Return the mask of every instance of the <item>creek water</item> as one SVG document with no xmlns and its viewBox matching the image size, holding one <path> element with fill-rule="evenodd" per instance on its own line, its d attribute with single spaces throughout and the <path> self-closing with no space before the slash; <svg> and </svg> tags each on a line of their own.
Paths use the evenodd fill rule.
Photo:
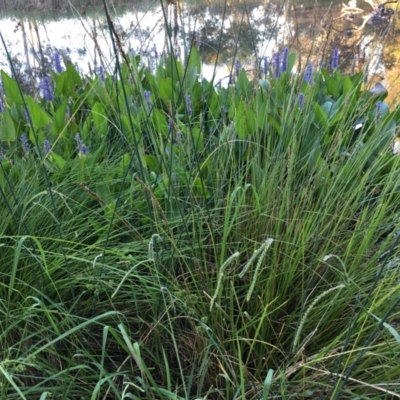
<svg viewBox="0 0 400 400">
<path fill-rule="evenodd" d="M 400 68 L 400 28 L 396 2 L 379 3 L 372 0 L 352 0 L 347 4 L 337 1 L 332 2 L 309 0 L 284 2 L 277 0 L 264 1 L 212 0 L 189 0 L 183 3 L 176 0 L 158 1 L 148 0 L 142 2 L 116 3 L 109 5 L 108 9 L 124 51 L 130 54 L 140 54 L 142 62 L 152 68 L 163 54 L 171 51 L 184 60 L 192 44 L 198 47 L 202 57 L 202 75 L 208 79 L 214 78 L 217 83 L 228 84 L 230 75 L 236 63 L 250 72 L 260 67 L 265 59 L 271 61 L 275 52 L 287 47 L 299 55 L 303 65 L 310 57 L 315 64 L 322 63 L 329 66 L 332 49 L 339 48 L 341 69 L 350 71 L 364 69 L 369 80 L 381 82 L 389 90 L 390 100 L 395 99 L 400 88 L 399 72 Z M 1 9 L 0 20 L 0 30 L 6 46 L 0 45 L 0 69 L 10 71 L 6 48 L 9 53 L 20 78 L 27 84 L 37 81 L 51 65 L 51 57 L 56 51 L 60 52 L 65 61 L 72 61 L 82 73 L 90 74 L 101 66 L 112 72 L 114 61 L 114 53 L 102 1 L 79 2 L 72 7 L 71 3 L 54 0 L 44 0 L 25 10 L 16 10 L 10 5 Z"/>
</svg>

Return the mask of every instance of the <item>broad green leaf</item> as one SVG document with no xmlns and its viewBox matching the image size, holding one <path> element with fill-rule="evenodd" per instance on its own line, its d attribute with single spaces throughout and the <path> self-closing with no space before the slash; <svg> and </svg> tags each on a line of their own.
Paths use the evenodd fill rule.
<svg viewBox="0 0 400 400">
<path fill-rule="evenodd" d="M 182 82 L 183 77 L 184 73 L 181 63 L 172 55 L 169 55 L 167 59 L 165 64 L 165 68 L 166 76 L 172 79 L 173 82 Z"/>
<path fill-rule="evenodd" d="M 193 46 L 192 46 L 190 51 L 187 67 L 189 71 L 192 68 L 196 68 L 198 74 L 201 70 L 201 60 L 199 52 L 197 48 Z"/>
<path fill-rule="evenodd" d="M 242 68 L 239 73 L 239 74 L 236 86 L 239 90 L 239 94 L 246 96 L 249 96 L 251 92 L 252 87 L 252 83 L 249 80 L 246 71 Z"/>
<path fill-rule="evenodd" d="M 168 133 L 168 124 L 164 114 L 158 109 L 154 109 L 151 118 L 155 128 L 156 132 L 161 133 L 166 136 Z"/>
<path fill-rule="evenodd" d="M 193 68 L 188 68 L 186 75 L 186 89 L 189 93 L 192 90 L 193 86 L 197 80 L 198 78 L 198 72 L 197 67 L 191 67 Z"/>
<path fill-rule="evenodd" d="M 202 132 L 198 126 L 195 126 L 191 131 L 193 146 L 196 152 L 201 152 L 203 149 L 203 143 L 204 141 Z"/>
<path fill-rule="evenodd" d="M 370 313 L 377 321 L 381 323 L 382 322 L 382 326 L 386 328 L 389 333 L 393 336 L 399 346 L 400 346 L 400 335 L 395 328 L 392 327 L 389 323 L 385 322 L 383 322 L 381 321 L 383 320 L 372 313 Z"/>
<path fill-rule="evenodd" d="M 55 88 L 54 93 L 55 91 L 56 96 L 59 96 L 68 94 L 69 86 L 69 76 L 67 71 L 65 71 L 60 74 L 54 74 L 53 78 L 55 83 Z"/>
<path fill-rule="evenodd" d="M 3 142 L 8 142 L 15 141 L 16 139 L 16 130 L 14 121 L 10 113 L 10 112 L 9 108 L 5 109 L 2 115 L 0 127 L 0 142 L 5 141 Z"/>
<path fill-rule="evenodd" d="M 57 136 L 64 130 L 66 123 L 66 112 L 68 99 L 66 97 L 58 108 L 53 116 L 53 118 L 52 133 Z"/>
<path fill-rule="evenodd" d="M 69 80 L 70 90 L 73 90 L 75 87 L 76 84 L 79 87 L 83 86 L 82 85 L 82 80 L 80 75 L 76 70 L 72 63 L 67 63 L 66 71 L 65 71 L 68 75 Z"/>
<path fill-rule="evenodd" d="M 108 121 L 106 112 L 103 107 L 100 103 L 96 102 L 93 107 L 91 113 L 93 121 L 94 126 L 97 132 L 104 137 L 107 133 L 108 127 Z"/>
<path fill-rule="evenodd" d="M 166 105 L 170 104 L 173 98 L 174 89 L 173 88 L 172 79 L 169 77 L 165 78 L 160 78 L 159 83 L 159 90 L 158 94 L 160 98 L 164 101 Z"/>
<path fill-rule="evenodd" d="M 288 71 L 291 72 L 294 66 L 296 59 L 296 55 L 295 53 L 291 53 L 288 57 Z"/>
<path fill-rule="evenodd" d="M 65 160 L 60 156 L 57 154 L 53 152 L 52 152 L 50 157 L 57 165 L 60 170 L 62 170 L 65 164 Z"/>
<path fill-rule="evenodd" d="M 141 134 L 140 133 L 141 131 L 135 118 L 131 115 L 130 116 L 130 117 L 126 115 L 122 115 L 121 118 L 122 125 L 123 131 L 124 134 L 131 146 L 133 146 L 140 141 Z M 131 128 L 131 123 L 132 121 L 132 126 Z M 133 132 L 132 129 L 133 126 Z"/>
<path fill-rule="evenodd" d="M 327 101 L 329 102 L 325 102 L 322 106 L 322 108 L 325 112 L 328 117 L 331 117 L 331 110 L 333 106 L 333 101 Z"/>
<path fill-rule="evenodd" d="M 334 79 L 330 78 L 329 80 L 328 78 L 327 84 L 328 94 L 332 96 L 332 97 L 336 97 L 338 93 L 338 87 L 337 83 Z"/>
<path fill-rule="evenodd" d="M 246 121 L 245 114 L 245 110 L 246 106 L 244 101 L 240 101 L 237 108 L 236 109 L 235 119 L 235 123 L 237 134 L 240 139 L 245 139 L 247 136 Z"/>
<path fill-rule="evenodd" d="M 353 84 L 349 76 L 345 76 L 343 79 L 343 94 L 345 95 L 350 94 L 353 88 Z"/>
<path fill-rule="evenodd" d="M 260 87 L 265 91 L 268 92 L 270 89 L 270 82 L 267 80 L 260 79 L 259 82 Z"/>
<path fill-rule="evenodd" d="M 159 172 L 159 164 L 156 157 L 152 155 L 149 154 L 145 154 L 143 157 L 145 161 L 147 166 L 150 170 L 155 172 Z"/>
<path fill-rule="evenodd" d="M 246 124 L 248 132 L 248 134 L 253 135 L 256 133 L 256 115 L 253 109 L 248 107 L 247 106 L 245 114 L 246 118 Z"/>
<path fill-rule="evenodd" d="M 206 198 L 207 200 L 210 196 L 210 194 L 208 190 L 204 181 L 200 178 L 196 178 L 193 183 L 193 188 L 195 192 L 198 196 L 202 196 Z"/>
<path fill-rule="evenodd" d="M 10 77 L 3 71 L 1 71 L 1 78 L 3 86 L 7 101 L 10 106 L 14 103 L 18 104 L 19 105 L 24 105 L 20 90 L 18 86 L 17 82 Z"/>
<path fill-rule="evenodd" d="M 317 119 L 317 120 L 321 125 L 325 125 L 326 124 L 328 119 L 327 115 L 325 111 L 318 103 L 314 103 L 313 108 L 314 106 L 315 115 Z"/>
<path fill-rule="evenodd" d="M 36 128 L 45 127 L 51 120 L 47 113 L 41 109 L 39 105 L 32 97 L 28 96 L 26 99 L 27 107 L 28 105 L 29 112 L 34 128 Z"/>
<path fill-rule="evenodd" d="M 208 106 L 211 114 L 214 119 L 220 118 L 221 110 L 218 99 L 218 95 L 217 95 L 214 90 L 209 96 Z"/>
</svg>

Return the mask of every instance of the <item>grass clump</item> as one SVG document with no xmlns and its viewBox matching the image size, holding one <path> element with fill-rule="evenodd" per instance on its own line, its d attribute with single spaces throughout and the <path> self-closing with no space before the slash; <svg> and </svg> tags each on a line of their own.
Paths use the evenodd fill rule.
<svg viewBox="0 0 400 400">
<path fill-rule="evenodd" d="M 117 56 L 116 75 L 80 76 L 71 64 L 47 78 L 42 99 L 22 95 L 16 81 L 2 71 L 4 109 L 0 117 L 2 152 L 0 180 L 1 348 L 6 350 L 0 362 L 1 397 L 9 399 L 82 398 L 254 399 L 283 398 L 398 398 L 399 294 L 397 249 L 399 238 L 399 159 L 389 151 L 400 124 L 399 107 L 391 111 L 384 101 L 386 94 L 365 89 L 361 73 L 349 76 L 335 70 L 307 71 L 307 77 L 292 72 L 296 57 L 285 50 L 278 64 L 262 72 L 255 82 L 239 67 L 229 87 L 216 87 L 212 81 L 200 80 L 201 62 L 195 46 L 184 64 L 171 55 L 152 72 L 141 65 L 139 57 Z"/>
</svg>

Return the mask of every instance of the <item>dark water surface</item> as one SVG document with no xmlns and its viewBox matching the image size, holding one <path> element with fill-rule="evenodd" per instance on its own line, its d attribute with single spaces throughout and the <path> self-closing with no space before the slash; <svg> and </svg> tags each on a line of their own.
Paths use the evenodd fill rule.
<svg viewBox="0 0 400 400">
<path fill-rule="evenodd" d="M 118 1 L 107 2 L 117 31 L 126 52 L 141 54 L 143 62 L 152 67 L 163 54 L 172 48 L 179 57 L 185 58 L 191 45 L 195 45 L 200 49 L 203 61 L 203 75 L 209 79 L 213 78 L 226 85 L 236 59 L 250 73 L 262 65 L 261 60 L 265 56 L 270 62 L 274 53 L 287 46 L 301 56 L 302 66 L 310 57 L 315 64 L 322 63 L 329 66 L 332 50 L 337 47 L 340 51 L 340 62 L 344 71 L 366 69 L 368 78 L 372 82 L 379 81 L 389 89 L 390 101 L 395 100 L 400 88 L 400 26 L 397 2 L 380 3 L 369 0 L 353 0 L 348 3 L 307 0 L 284 2 L 278 0 L 264 1 L 231 1 L 189 0 L 181 3 L 175 0 L 130 2 Z M 102 0 L 77 0 L 72 2 L 56 0 L 1 0 L 0 5 L 0 30 L 21 77 L 28 84 L 37 81 L 38 76 L 43 75 L 51 63 L 51 55 L 58 50 L 67 59 L 76 64 L 83 73 L 89 73 L 100 66 L 111 69 L 113 65 L 113 56 Z M 10 70 L 4 48 L 0 45 L 0 69 Z"/>
</svg>

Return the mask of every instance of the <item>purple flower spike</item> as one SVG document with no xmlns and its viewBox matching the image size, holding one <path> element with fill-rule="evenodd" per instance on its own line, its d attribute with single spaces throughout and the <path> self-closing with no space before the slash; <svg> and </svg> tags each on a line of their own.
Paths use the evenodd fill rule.
<svg viewBox="0 0 400 400">
<path fill-rule="evenodd" d="M 280 73 L 287 71 L 288 67 L 288 62 L 289 50 L 286 46 L 283 51 L 281 64 L 280 68 L 281 67 Z"/>
<path fill-rule="evenodd" d="M 105 71 L 102 65 L 101 65 L 98 67 L 97 74 L 100 78 L 100 80 L 104 82 L 106 79 Z"/>
<path fill-rule="evenodd" d="M 186 108 L 188 115 L 192 115 L 193 112 L 192 107 L 191 97 L 189 94 L 185 96 L 186 104 Z"/>
<path fill-rule="evenodd" d="M 262 69 L 262 73 L 265 75 L 269 74 L 268 73 L 268 60 L 266 56 L 264 58 L 263 56 Z"/>
<path fill-rule="evenodd" d="M 300 93 L 298 97 L 298 104 L 300 109 L 303 109 L 304 107 L 305 97 L 303 93 Z"/>
<path fill-rule="evenodd" d="M 146 101 L 147 105 L 149 109 L 152 107 L 151 96 L 151 92 L 147 91 L 144 91 L 143 94 Z"/>
<path fill-rule="evenodd" d="M 339 67 L 339 52 L 337 48 L 336 47 L 333 51 L 332 55 L 332 59 L 331 64 L 332 69 L 335 69 Z"/>
<path fill-rule="evenodd" d="M 53 96 L 52 89 L 51 85 L 50 80 L 48 77 L 44 77 L 41 83 L 41 86 L 45 99 L 49 102 L 53 100 Z"/>
<path fill-rule="evenodd" d="M 312 62 L 310 61 L 307 66 L 305 72 L 304 77 L 304 81 L 308 83 L 310 83 L 312 82 L 312 78 L 313 66 Z"/>
<path fill-rule="evenodd" d="M 4 106 L 2 101 L 0 98 L 0 113 L 3 113 L 4 111 Z"/>
<path fill-rule="evenodd" d="M 26 153 L 26 154 L 30 152 L 30 146 L 29 141 L 26 135 L 27 134 L 22 134 L 20 138 L 21 143 L 24 153 Z"/>
<path fill-rule="evenodd" d="M 274 74 L 275 78 L 279 78 L 280 76 L 280 53 L 278 52 L 276 52 L 273 57 L 273 64 Z"/>
<path fill-rule="evenodd" d="M 157 49 L 155 44 L 153 44 L 153 47 L 151 52 L 152 54 L 151 53 L 152 57 L 154 57 L 157 61 L 158 57 L 158 54 Z"/>
<path fill-rule="evenodd" d="M 87 155 L 89 153 L 88 149 L 86 145 L 82 144 L 81 148 L 80 149 L 80 154 L 83 155 Z"/>
<path fill-rule="evenodd" d="M 44 140 L 43 143 L 43 147 L 45 155 L 47 155 L 51 153 L 51 144 L 48 140 Z"/>
<path fill-rule="evenodd" d="M 76 151 L 77 149 L 81 155 L 87 155 L 89 152 L 87 146 L 84 144 L 82 139 L 81 139 L 79 134 L 76 134 L 74 138 L 74 139 L 77 143 Z"/>
<path fill-rule="evenodd" d="M 235 62 L 235 76 L 237 77 L 239 76 L 240 68 L 240 64 L 239 59 L 236 59 Z"/>
<path fill-rule="evenodd" d="M 61 63 L 62 59 L 60 54 L 59 52 L 55 52 L 53 56 L 53 60 L 54 68 L 57 73 L 60 73 L 64 71 L 64 68 L 63 68 Z"/>
</svg>

